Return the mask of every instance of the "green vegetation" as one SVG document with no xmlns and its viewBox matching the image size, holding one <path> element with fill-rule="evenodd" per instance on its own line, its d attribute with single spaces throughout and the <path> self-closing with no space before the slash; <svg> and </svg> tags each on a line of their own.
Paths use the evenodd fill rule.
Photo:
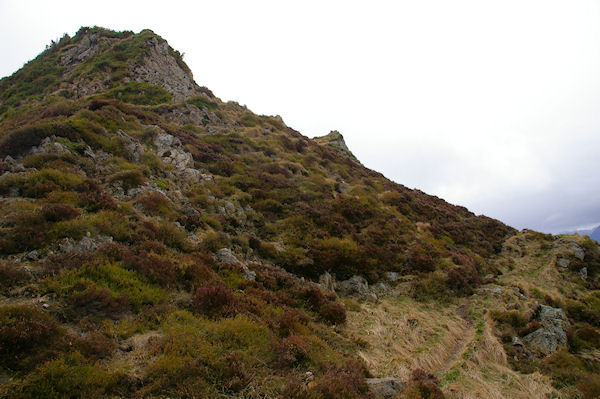
<svg viewBox="0 0 600 399">
<path fill-rule="evenodd" d="M 0 292 L 7 298 L 0 307 L 0 364 L 12 381 L 0 388 L 0 397 L 218 397 L 369 398 L 366 366 L 356 359 L 370 344 L 346 333 L 353 312 L 366 312 L 366 306 L 311 283 L 327 272 L 339 281 L 359 274 L 373 287 L 393 271 L 398 277 L 396 288 L 402 299 L 425 307 L 447 309 L 476 293 L 479 287 L 519 264 L 526 276 L 546 276 L 549 271 L 538 266 L 553 251 L 552 237 L 532 234 L 523 237 L 499 222 L 394 183 L 365 168 L 349 154 L 307 138 L 284 125 L 280 118 L 256 115 L 236 103 L 223 103 L 206 88 L 196 88 L 196 95 L 178 103 L 165 88 L 137 81 L 130 68 L 148 55 L 153 42 L 163 40 L 150 31 L 120 33 L 98 28 L 82 28 L 74 38 L 64 37 L 14 75 L 0 81 L 0 157 L 12 156 L 1 164 L 0 191 Z M 586 252 L 587 281 L 569 270 L 550 281 L 567 281 L 560 297 L 554 287 L 539 287 L 535 300 L 563 308 L 573 323 L 568 348 L 543 360 L 528 362 L 514 361 L 517 351 L 508 347 L 513 336 L 522 337 L 539 327 L 529 302 L 508 303 L 473 322 L 473 343 L 455 358 L 467 362 L 494 326 L 514 369 L 524 374 L 539 368 L 559 386 L 593 395 L 598 381 L 573 377 L 576 371 L 591 377 L 597 370 L 597 363 L 581 359 L 599 348 L 600 282 L 600 250 L 592 242 L 580 241 Z M 407 385 L 407 397 L 442 397 L 437 378 L 426 371 L 414 371 Z M 506 256 L 506 242 L 513 237 L 517 243 L 536 242 L 536 269 L 521 266 L 527 257 Z M 443 371 L 443 389 L 464 379 L 458 367 Z M 188 104 L 213 112 L 216 117 L 198 121 Z M 83 43 L 95 51 L 75 62 L 69 59 Z M 443 335 L 438 327 L 429 329 L 426 342 L 437 342 Z M 85 95 L 75 89 L 92 81 L 101 83 Z M 186 72 L 181 54 L 169 47 L 169 53 Z M 156 142 L 159 137 L 177 144 L 169 149 Z M 413 356 L 427 352 L 422 344 Z M 302 381 L 309 371 L 315 380 Z"/>
</svg>

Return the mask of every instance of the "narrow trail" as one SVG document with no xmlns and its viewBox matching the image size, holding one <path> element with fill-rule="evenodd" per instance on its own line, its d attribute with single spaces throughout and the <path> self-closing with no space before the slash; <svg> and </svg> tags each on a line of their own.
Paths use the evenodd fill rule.
<svg viewBox="0 0 600 399">
<path fill-rule="evenodd" d="M 440 378 L 451 369 L 456 364 L 462 360 L 462 356 L 468 348 L 469 345 L 475 337 L 475 329 L 471 318 L 469 314 L 469 310 L 471 303 L 470 299 L 467 299 L 464 303 L 458 306 L 456 310 L 457 315 L 465 321 L 467 328 L 464 334 L 456 344 L 452 348 L 448 357 L 439 367 L 431 372 Z"/>
</svg>

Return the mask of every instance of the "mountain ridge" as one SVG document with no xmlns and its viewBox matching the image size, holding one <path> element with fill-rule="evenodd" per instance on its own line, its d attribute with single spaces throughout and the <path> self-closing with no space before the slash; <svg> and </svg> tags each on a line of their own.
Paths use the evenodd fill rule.
<svg viewBox="0 0 600 399">
<path fill-rule="evenodd" d="M 596 343 L 600 250 L 582 237 L 556 237 L 528 231 L 518 232 L 498 221 L 393 182 L 360 164 L 337 131 L 311 140 L 283 123 L 280 117 L 257 115 L 235 102 L 223 102 L 208 89 L 197 85 L 181 55 L 151 31 L 115 32 L 97 27 L 81 29 L 73 38 L 66 36 L 11 76 L 0 80 L 0 277 L 0 372 L 6 375 L 0 394 L 9 397 L 288 397 L 292 398 L 477 397 L 483 378 L 478 369 L 498 370 L 485 389 L 517 395 L 515 383 L 529 395 L 594 389 L 593 366 L 577 366 L 565 386 L 553 387 L 565 371 L 552 363 L 554 355 L 578 364 Z M 540 303 L 570 317 L 569 344 L 562 317 L 557 334 L 548 331 L 540 314 Z M 406 335 L 397 346 L 387 329 L 375 337 L 366 333 L 389 322 Z M 560 343 L 541 356 L 533 339 L 541 333 Z M 536 366 L 547 374 L 529 375 Z M 513 337 L 526 343 L 512 346 Z M 385 352 L 390 363 L 381 362 Z M 587 385 L 577 389 L 584 377 Z"/>
</svg>

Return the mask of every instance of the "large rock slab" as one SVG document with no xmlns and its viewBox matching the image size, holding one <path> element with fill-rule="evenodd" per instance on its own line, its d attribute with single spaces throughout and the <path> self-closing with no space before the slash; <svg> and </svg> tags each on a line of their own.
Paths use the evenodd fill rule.
<svg viewBox="0 0 600 399">
<path fill-rule="evenodd" d="M 559 348 L 567 346 L 567 336 L 566 331 L 571 325 L 562 309 L 550 307 L 551 306 L 541 305 L 537 317 L 542 327 L 527 335 L 523 338 L 523 342 L 535 348 L 546 355 L 558 350 Z"/>
<path fill-rule="evenodd" d="M 356 275 L 347 280 L 340 281 L 337 285 L 336 289 L 339 295 L 344 296 L 356 296 L 362 299 L 368 299 L 376 301 L 378 299 L 376 294 L 372 292 L 365 278 Z"/>
<path fill-rule="evenodd" d="M 370 391 L 374 394 L 375 398 L 380 399 L 391 399 L 396 397 L 401 391 L 403 387 L 402 381 L 396 378 L 390 377 L 384 378 L 367 378 L 366 381 Z"/>
</svg>

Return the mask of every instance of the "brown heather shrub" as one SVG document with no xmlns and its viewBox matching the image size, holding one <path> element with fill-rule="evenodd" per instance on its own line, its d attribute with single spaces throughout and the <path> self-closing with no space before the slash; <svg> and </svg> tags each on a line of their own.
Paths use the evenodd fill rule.
<svg viewBox="0 0 600 399">
<path fill-rule="evenodd" d="M 43 275 L 53 275 L 64 269 L 68 270 L 78 268 L 82 265 L 91 261 L 95 257 L 95 253 L 91 252 L 74 251 L 66 253 L 49 255 L 43 262 Z"/>
<path fill-rule="evenodd" d="M 142 208 L 147 214 L 155 216 L 166 216 L 174 212 L 170 208 L 170 200 L 162 194 L 158 192 L 148 192 L 143 194 L 136 197 L 135 202 L 142 207 Z"/>
<path fill-rule="evenodd" d="M 189 231 L 194 231 L 202 227 L 207 227 L 206 223 L 202 219 L 201 214 L 190 213 L 192 214 L 180 215 L 177 220 L 177 221 L 185 227 Z"/>
<path fill-rule="evenodd" d="M 101 333 L 93 331 L 89 331 L 76 339 L 76 346 L 80 353 L 87 357 L 98 359 L 102 359 L 110 356 L 117 347 L 116 343 L 105 335 Z"/>
<path fill-rule="evenodd" d="M 197 288 L 192 297 L 192 308 L 197 312 L 215 318 L 225 316 L 230 316 L 236 314 L 237 302 L 236 298 L 232 292 L 220 281 L 212 281 L 214 282 L 204 284 Z"/>
<path fill-rule="evenodd" d="M 475 267 L 471 265 L 461 266 L 455 267 L 447 271 L 447 286 L 457 294 L 465 295 L 469 295 L 473 294 L 475 288 L 482 283 L 482 281 Z"/>
<path fill-rule="evenodd" d="M 322 290 L 315 286 L 305 286 L 300 289 L 297 296 L 306 302 L 309 308 L 317 312 L 323 305 L 336 298 L 325 294 Z"/>
<path fill-rule="evenodd" d="M 42 214 L 46 221 L 53 222 L 57 222 L 65 220 L 69 220 L 77 217 L 81 215 L 81 212 L 77 209 L 67 204 L 47 204 L 42 209 Z"/>
<path fill-rule="evenodd" d="M 72 315 L 76 318 L 81 318 L 90 315 L 95 315 L 109 317 L 114 317 L 128 308 L 129 304 L 129 300 L 126 294 L 122 294 L 116 297 L 114 297 L 111 291 L 107 288 L 101 288 L 94 285 L 83 287 L 76 285 L 74 288 L 75 293 L 69 296 L 68 301 L 74 314 Z"/>
<path fill-rule="evenodd" d="M 46 235 L 47 225 L 41 213 L 37 211 L 23 209 L 16 212 L 9 216 L 3 224 L 7 228 L 0 236 L 0 253 L 15 253 L 35 249 L 40 247 L 46 239 Z"/>
<path fill-rule="evenodd" d="M 586 323 L 579 323 L 568 330 L 567 334 L 569 346 L 571 352 L 577 352 L 586 349 L 600 348 L 600 333 L 590 325 Z"/>
<path fill-rule="evenodd" d="M 48 355 L 59 339 L 63 336 L 63 332 L 55 319 L 34 307 L 23 305 L 10 305 L 0 308 L 0 364 L 14 370 L 36 366 L 35 359 L 41 360 Z M 34 357 L 30 361 L 26 361 L 28 357 Z"/>
<path fill-rule="evenodd" d="M 136 271 L 145 276 L 151 281 L 166 287 L 172 287 L 176 285 L 177 277 L 176 266 L 171 259 L 152 252 L 146 252 L 145 250 L 141 250 L 137 255 L 130 253 L 124 255 L 123 262 L 125 267 Z M 151 242 L 159 245 L 159 250 L 161 250 L 161 245 L 164 253 L 164 247 L 161 243 Z"/>
<path fill-rule="evenodd" d="M 308 317 L 305 313 L 300 310 L 293 308 L 288 308 L 275 320 L 275 324 L 278 334 L 283 337 L 286 337 L 295 332 L 299 325 L 307 325 L 309 321 Z"/>
<path fill-rule="evenodd" d="M 116 200 L 111 196 L 109 194 L 102 191 L 92 191 L 90 192 L 83 192 L 79 194 L 79 205 L 87 210 L 91 212 L 95 212 L 101 210 L 114 210 L 118 209 L 118 204 Z"/>
<path fill-rule="evenodd" d="M 356 361 L 349 361 L 340 367 L 333 367 L 317 380 L 315 386 L 311 389 L 319 394 L 324 399 L 336 399 L 340 398 L 349 399 L 370 399 L 375 398 L 370 391 L 365 379 L 368 374 L 366 367 L 363 363 Z"/>
<path fill-rule="evenodd" d="M 445 397 L 439 386 L 439 380 L 432 374 L 420 369 L 412 370 L 408 385 L 403 389 L 402 398 L 411 399 L 444 399 Z"/>
<path fill-rule="evenodd" d="M 321 306 L 318 311 L 320 318 L 327 323 L 335 325 L 342 324 L 346 322 L 346 309 L 341 303 L 335 302 L 330 302 Z"/>
<path fill-rule="evenodd" d="M 3 291 L 20 284 L 30 279 L 31 275 L 26 272 L 20 265 L 14 263 L 0 262 L 0 291 Z"/>
<path fill-rule="evenodd" d="M 600 396 L 600 375 L 593 373 L 586 373 L 579 381 L 577 384 L 577 388 L 580 390 L 583 395 L 583 399 L 598 399 Z"/>
<path fill-rule="evenodd" d="M 275 346 L 276 362 L 276 367 L 283 369 L 294 367 L 307 358 L 310 344 L 306 339 L 298 335 L 293 334 L 288 337 L 281 339 Z"/>
<path fill-rule="evenodd" d="M 407 257 L 409 270 L 415 273 L 424 273 L 431 272 L 435 270 L 435 262 L 434 258 L 429 250 L 423 246 L 419 244 L 415 244 L 409 251 Z"/>
<path fill-rule="evenodd" d="M 224 385 L 227 390 L 233 392 L 238 392 L 248 385 L 252 378 L 251 374 L 246 369 L 238 354 L 230 352 L 226 354 L 224 359 L 223 378 Z"/>
<path fill-rule="evenodd" d="M 141 171 L 137 169 L 129 170 L 116 173 L 109 178 L 109 182 L 119 182 L 122 186 L 125 191 L 137 187 L 145 182 L 146 179 Z"/>
</svg>

